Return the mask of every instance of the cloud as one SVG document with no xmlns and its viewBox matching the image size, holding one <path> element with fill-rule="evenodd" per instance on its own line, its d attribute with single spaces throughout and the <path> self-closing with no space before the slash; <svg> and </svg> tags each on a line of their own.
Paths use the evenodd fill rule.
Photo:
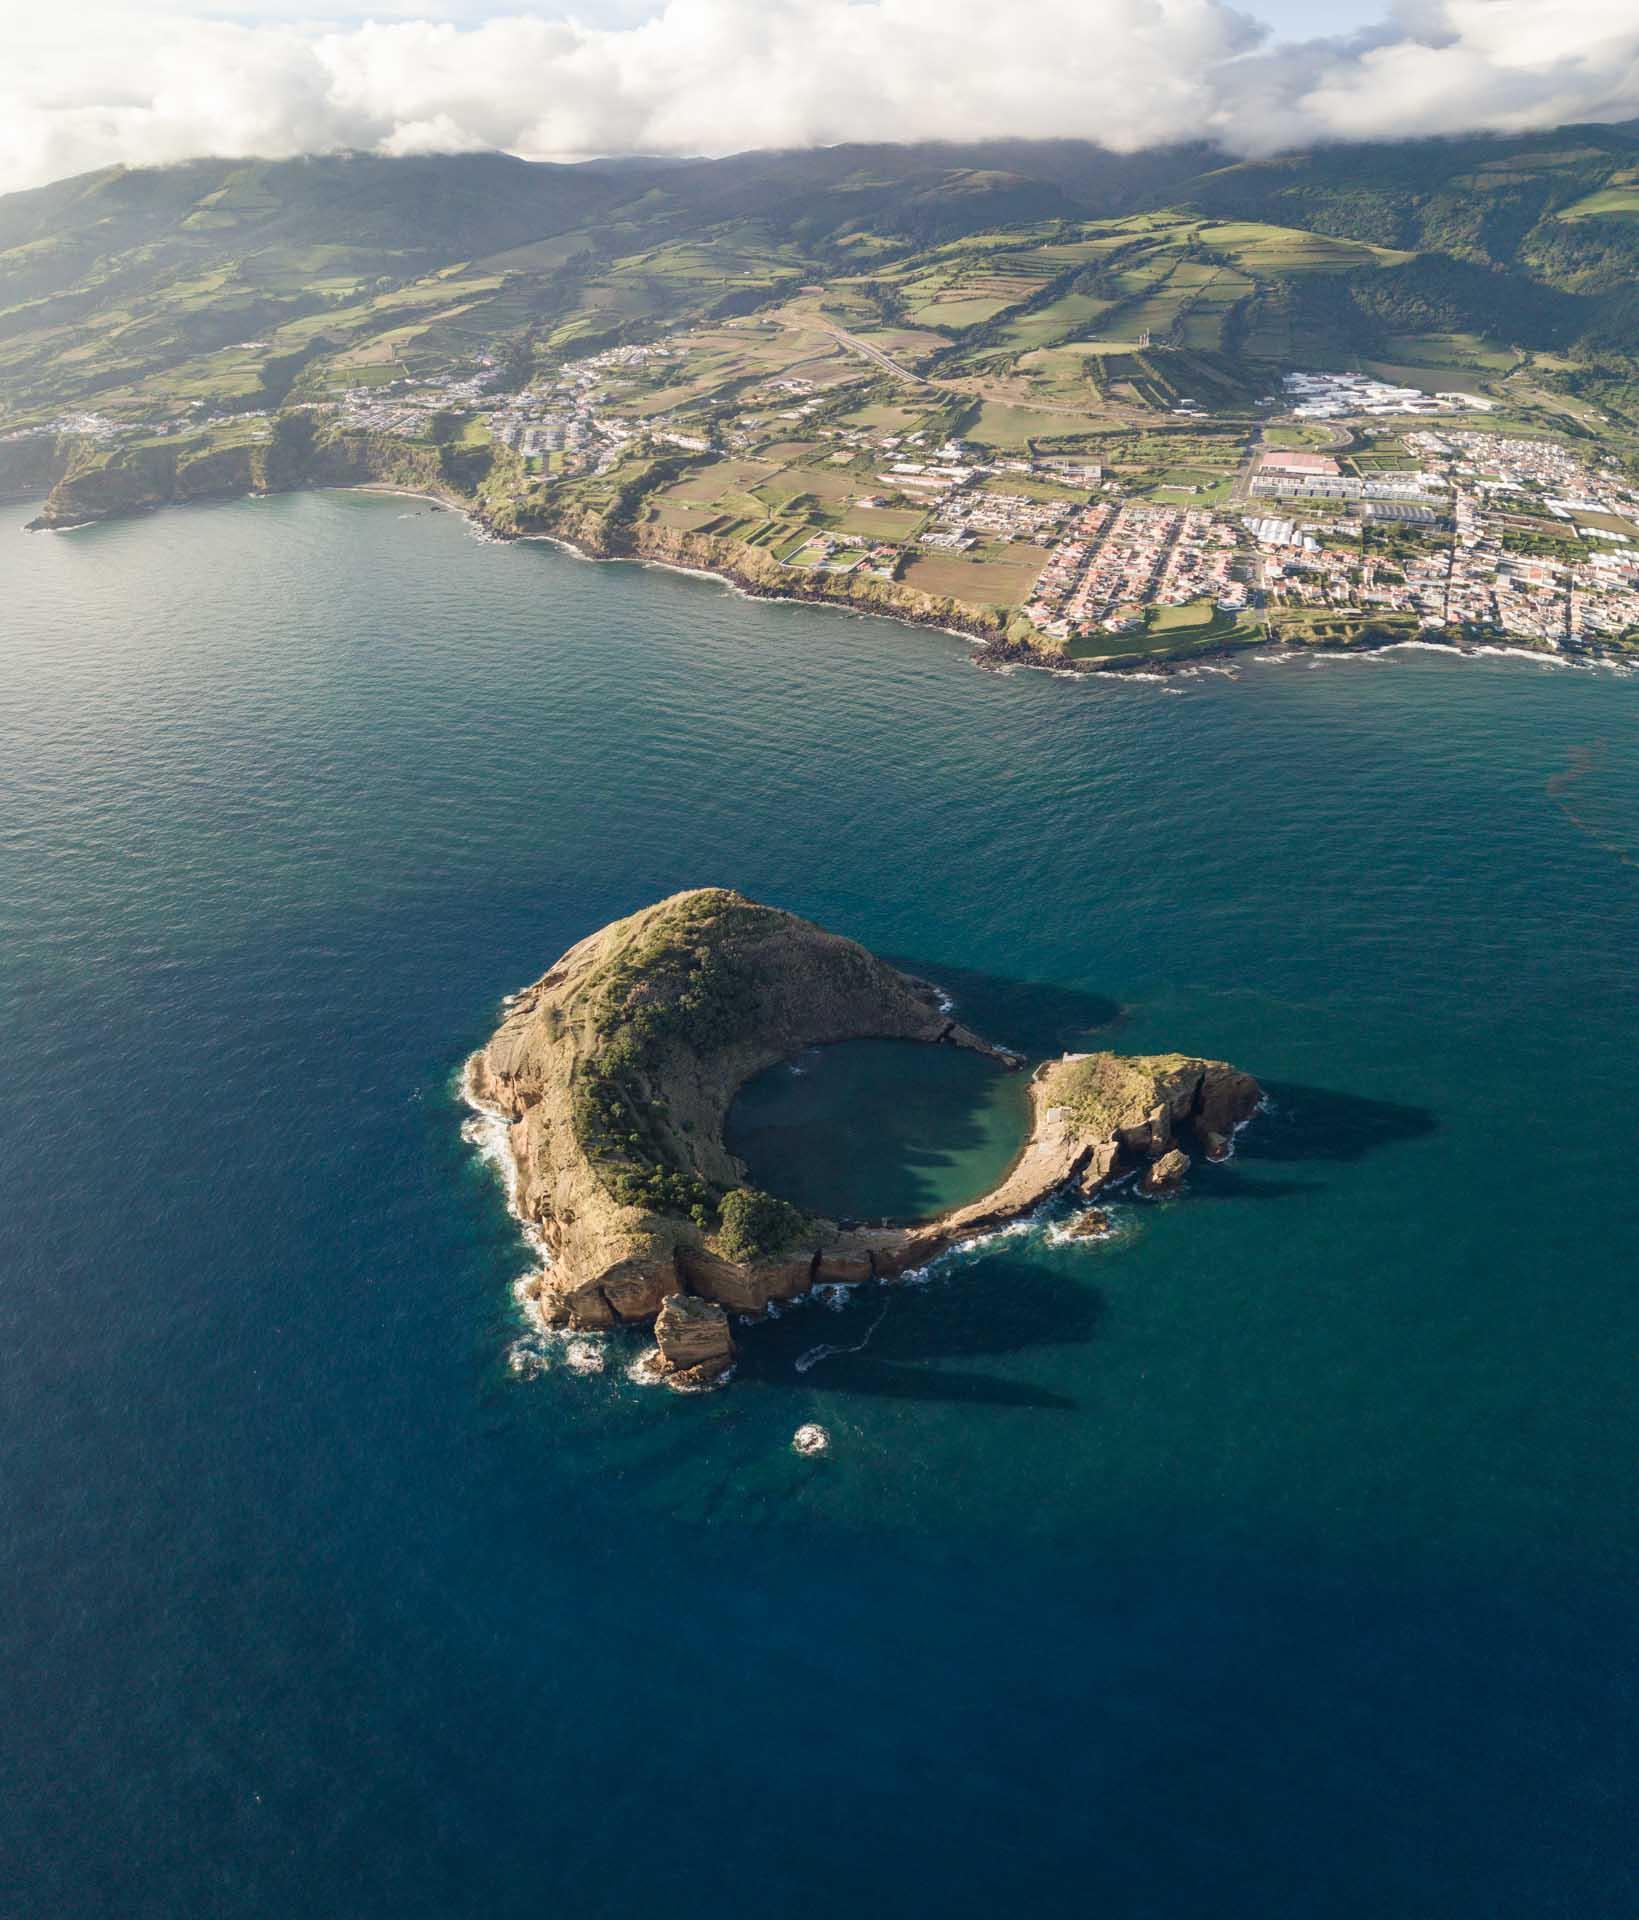
<svg viewBox="0 0 1639 1920">
<path fill-rule="evenodd" d="M 1252 16 L 1220 0 L 715 0 L 665 0 L 648 11 L 622 0 L 600 21 L 538 11 L 484 16 L 484 0 L 377 0 L 371 19 L 323 13 L 325 0 L 223 0 L 207 15 L 138 0 L 41 10 L 36 0 L 0 0 L 0 191 L 115 162 L 149 163 L 205 154 L 286 155 L 356 146 L 396 153 L 498 148 L 535 158 L 578 158 L 614 152 L 705 153 L 862 140 L 1071 135 L 1122 149 L 1203 137 L 1248 154 L 1328 139 L 1386 138 L 1491 127 L 1509 130 L 1639 115 L 1639 9 L 1632 0 L 1583 0 L 1563 10 L 1535 0 L 1402 0 L 1382 25 L 1348 38 L 1275 44 Z"/>
</svg>

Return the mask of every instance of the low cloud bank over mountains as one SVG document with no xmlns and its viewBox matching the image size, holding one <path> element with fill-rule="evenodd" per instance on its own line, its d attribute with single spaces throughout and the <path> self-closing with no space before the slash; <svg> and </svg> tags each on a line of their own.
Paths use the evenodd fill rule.
<svg viewBox="0 0 1639 1920">
<path fill-rule="evenodd" d="M 540 10 L 481 18 L 467 0 L 387 0 L 370 20 L 325 24 L 325 0 L 211 15 L 136 0 L 49 10 L 0 0 L 0 192 L 120 161 L 139 165 L 207 154 L 287 155 L 358 147 L 399 154 L 496 148 L 531 158 L 574 159 L 616 153 L 701 154 L 858 141 L 1074 136 L 1124 151 L 1180 140 L 1209 140 L 1244 155 L 1312 144 L 1639 117 L 1639 8 L 1633 1 L 1399 0 L 1382 26 L 1347 38 L 1272 45 L 1265 28 L 1224 0 L 710 0 L 674 0 L 597 25 Z"/>
</svg>

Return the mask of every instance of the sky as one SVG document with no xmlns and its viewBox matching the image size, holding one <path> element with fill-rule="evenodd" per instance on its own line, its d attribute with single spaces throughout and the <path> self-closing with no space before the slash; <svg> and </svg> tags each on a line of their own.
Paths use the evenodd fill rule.
<svg viewBox="0 0 1639 1920">
<path fill-rule="evenodd" d="M 866 140 L 1082 137 L 1125 151 L 1181 139 L 1209 139 L 1241 154 L 1326 142 L 1639 118 L 1639 0 L 1040 0 L 334 0 L 0 0 L 0 193 L 118 162 L 143 165 L 208 154 L 286 155 L 354 148 L 399 153 L 500 149 L 538 159 L 577 159 L 612 153 L 702 154 Z"/>
</svg>

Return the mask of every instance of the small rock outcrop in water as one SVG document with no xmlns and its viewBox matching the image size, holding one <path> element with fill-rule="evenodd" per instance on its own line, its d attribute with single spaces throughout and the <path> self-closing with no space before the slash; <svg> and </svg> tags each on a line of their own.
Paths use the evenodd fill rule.
<svg viewBox="0 0 1639 1920">
<path fill-rule="evenodd" d="M 1177 1186 L 1188 1172 L 1191 1163 L 1188 1156 L 1180 1148 L 1172 1147 L 1150 1161 L 1141 1174 L 1140 1185 L 1142 1191 L 1151 1194 L 1167 1191 Z"/>
<path fill-rule="evenodd" d="M 678 1386 L 702 1386 L 716 1383 L 733 1367 L 735 1352 L 726 1312 L 721 1305 L 696 1295 L 675 1292 L 663 1300 L 654 1328 L 659 1360 L 656 1371 Z"/>
<path fill-rule="evenodd" d="M 958 1244 L 1028 1213 L 1060 1189 L 1092 1196 L 1112 1178 L 1137 1170 L 1151 1191 L 1174 1185 L 1188 1166 L 1176 1129 L 1220 1152 L 1262 1097 L 1255 1081 L 1224 1063 L 1183 1056 L 1070 1055 L 1041 1065 L 1031 1077 L 1032 1129 L 1014 1168 L 990 1194 L 922 1226 L 845 1230 L 748 1186 L 746 1170 L 723 1146 L 723 1124 L 736 1091 L 758 1071 L 813 1045 L 863 1038 L 898 1038 L 973 1048 L 1016 1068 L 1019 1060 L 955 1023 L 934 987 L 899 972 L 850 940 L 721 888 L 678 894 L 590 936 L 511 1002 L 501 1027 L 467 1068 L 470 1098 L 506 1118 L 519 1213 L 536 1229 L 549 1258 L 522 1290 L 546 1325 L 590 1329 L 652 1322 L 658 1346 L 652 1370 L 678 1387 L 711 1384 L 734 1362 L 727 1313 L 755 1315 L 820 1283 L 894 1278 Z"/>
</svg>

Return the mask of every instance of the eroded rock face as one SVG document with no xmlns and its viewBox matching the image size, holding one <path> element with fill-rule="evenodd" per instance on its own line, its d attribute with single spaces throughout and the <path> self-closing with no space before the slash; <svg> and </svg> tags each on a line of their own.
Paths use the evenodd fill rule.
<svg viewBox="0 0 1639 1920">
<path fill-rule="evenodd" d="M 815 1256 L 813 1252 L 753 1263 L 735 1263 L 707 1250 L 679 1249 L 678 1266 L 690 1290 L 741 1314 L 762 1314 L 771 1302 L 785 1301 L 809 1292 L 814 1282 Z"/>
<path fill-rule="evenodd" d="M 689 1385 L 723 1375 L 734 1363 L 734 1347 L 726 1310 L 720 1305 L 691 1293 L 670 1293 L 662 1302 L 653 1326 L 662 1370 L 667 1376 L 689 1376 Z"/>
<path fill-rule="evenodd" d="M 1140 1177 L 1140 1189 L 1148 1195 L 1169 1191 L 1181 1183 L 1191 1164 L 1189 1156 L 1176 1146 L 1164 1152 L 1147 1164 Z"/>
<path fill-rule="evenodd" d="M 814 1273 L 814 1282 L 850 1285 L 865 1283 L 876 1277 L 874 1265 L 868 1252 L 846 1253 L 829 1249 L 821 1249 Z"/>
<path fill-rule="evenodd" d="M 1196 1107 L 1196 1125 L 1204 1137 L 1208 1132 L 1225 1139 L 1256 1110 L 1262 1099 L 1262 1090 L 1252 1076 L 1232 1067 L 1219 1063 L 1204 1078 Z"/>
<path fill-rule="evenodd" d="M 850 941 L 722 888 L 676 895 L 572 947 L 542 979 L 513 998 L 499 1030 L 468 1066 L 469 1097 L 507 1119 L 517 1207 L 547 1247 L 547 1264 L 521 1290 L 546 1325 L 598 1329 L 653 1321 L 664 1376 L 677 1387 L 709 1384 L 733 1363 L 727 1314 L 757 1315 L 824 1282 L 886 1280 L 923 1266 L 949 1247 L 1016 1220 L 1065 1187 L 1087 1196 L 1136 1169 L 1147 1192 L 1166 1190 L 1189 1168 L 1177 1129 L 1219 1155 L 1262 1098 L 1256 1081 L 1225 1063 L 1184 1056 L 1068 1055 L 1040 1066 L 1031 1078 L 1032 1129 L 1016 1163 L 994 1191 L 925 1225 L 845 1231 L 745 1190 L 746 1170 L 723 1146 L 722 1127 L 735 1092 L 755 1073 L 810 1046 L 868 1037 L 963 1045 L 1016 1066 L 1018 1059 L 955 1024 L 934 988 L 899 972 Z"/>
</svg>

